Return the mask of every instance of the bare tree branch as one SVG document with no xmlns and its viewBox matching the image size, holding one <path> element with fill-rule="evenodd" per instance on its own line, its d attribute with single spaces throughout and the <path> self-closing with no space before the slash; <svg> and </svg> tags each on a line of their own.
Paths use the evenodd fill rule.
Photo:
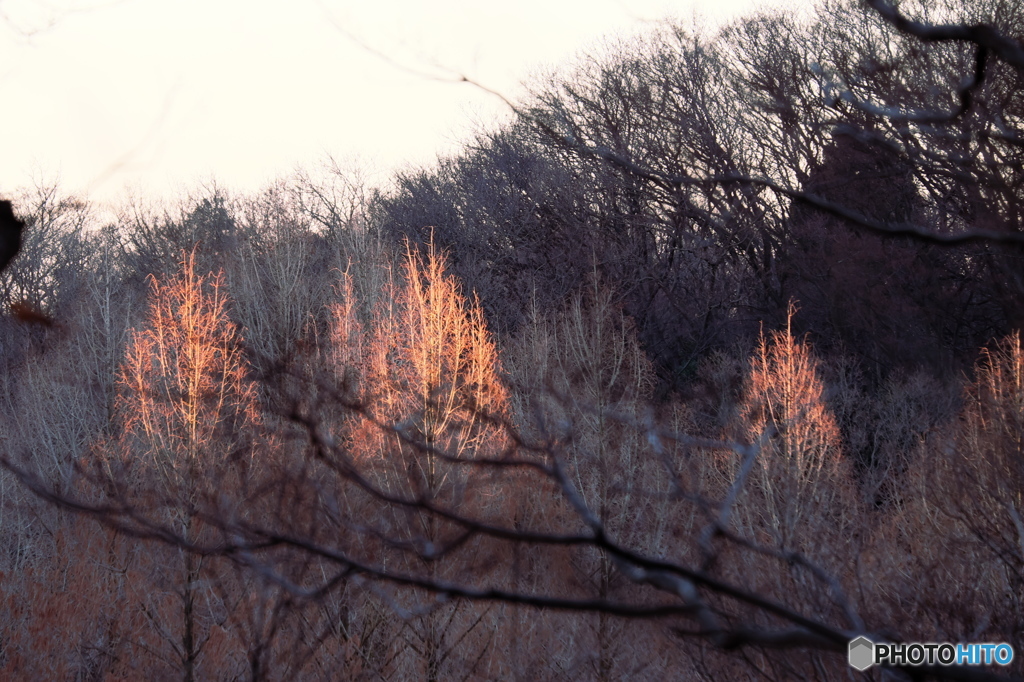
<svg viewBox="0 0 1024 682">
<path fill-rule="evenodd" d="M 945 42 L 952 41 L 973 43 L 983 50 L 990 51 L 1007 63 L 1020 70 L 1024 70 L 1024 48 L 1018 42 L 986 24 L 945 24 L 937 25 L 913 20 L 902 14 L 897 7 L 887 0 L 865 0 L 866 4 L 878 12 L 878 14 L 900 31 L 918 38 L 925 42 Z M 983 61 L 979 51 L 977 62 Z"/>
</svg>

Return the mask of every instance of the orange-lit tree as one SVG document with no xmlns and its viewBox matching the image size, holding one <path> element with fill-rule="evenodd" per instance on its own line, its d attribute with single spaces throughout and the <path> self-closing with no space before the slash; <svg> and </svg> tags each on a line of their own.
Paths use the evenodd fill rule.
<svg viewBox="0 0 1024 682">
<path fill-rule="evenodd" d="M 752 441 L 768 430 L 774 434 L 756 465 L 750 494 L 758 498 L 745 505 L 750 518 L 736 520 L 753 536 L 763 538 L 766 544 L 803 551 L 813 556 L 833 543 L 824 541 L 845 536 L 853 519 L 856 497 L 852 492 L 851 470 L 842 452 L 840 431 L 825 399 L 825 386 L 820 375 L 820 364 L 807 343 L 796 338 L 788 327 L 761 340 L 753 357 L 738 426 L 740 439 Z M 735 458 L 727 480 L 733 481 L 742 462 Z"/>
<path fill-rule="evenodd" d="M 366 422 L 355 444 L 362 457 L 377 469 L 381 485 L 389 490 L 450 503 L 458 475 L 431 453 L 436 449 L 453 458 L 470 458 L 496 454 L 501 448 L 500 429 L 493 426 L 492 419 L 506 417 L 508 398 L 500 380 L 498 355 L 477 301 L 470 302 L 461 292 L 457 281 L 445 273 L 445 258 L 430 246 L 425 258 L 408 246 L 404 259 L 402 284 L 392 282 L 365 325 L 359 320 L 359 309 L 351 283 L 346 280 L 340 290 L 343 301 L 334 307 L 333 343 L 338 378 L 359 376 L 360 387 L 370 413 L 393 427 L 382 432 L 375 423 Z M 425 446 L 426 454 L 408 459 L 410 448 L 402 448 L 405 439 Z"/>
<path fill-rule="evenodd" d="M 384 493 L 491 520 L 501 517 L 510 498 L 509 480 L 484 474 L 476 468 L 454 461 L 499 456 L 503 446 L 502 430 L 493 422 L 507 416 L 508 398 L 499 378 L 499 360 L 478 302 L 463 295 L 456 280 L 445 273 L 445 259 L 430 244 L 424 256 L 406 245 L 401 284 L 393 282 L 374 310 L 368 324 L 361 323 L 352 283 L 346 278 L 339 290 L 342 300 L 334 309 L 333 339 L 336 373 L 340 378 L 359 376 L 361 393 L 368 413 L 355 427 L 350 442 L 367 475 Z M 462 655 L 474 639 L 473 629 L 483 630 L 479 612 L 462 613 L 464 605 L 456 604 L 430 613 L 403 633 L 420 658 L 418 674 L 437 680 L 456 652 L 453 643 L 461 641 Z M 443 547 L 458 536 L 458 529 L 430 514 L 396 515 L 393 508 L 384 513 L 408 542 Z M 469 569 L 454 562 L 442 571 L 436 562 L 426 562 L 425 568 L 433 580 L 454 577 L 453 571 Z"/>
<path fill-rule="evenodd" d="M 228 300 L 220 277 L 197 275 L 194 251 L 183 256 L 180 273 L 167 283 L 152 279 L 149 310 L 143 327 L 134 331 L 120 373 L 120 390 L 116 406 L 123 424 L 119 437 L 104 447 L 107 479 L 119 497 L 161 510 L 152 519 L 191 543 L 203 542 L 205 532 L 199 513 L 221 494 L 242 493 L 259 461 L 255 459 L 257 438 L 256 385 L 249 379 L 239 333 L 228 316 Z M 151 595 L 138 594 L 158 636 L 147 645 L 179 663 L 188 680 L 200 671 L 201 656 L 215 624 L 223 623 L 227 604 L 205 587 L 214 576 L 202 557 L 190 552 L 180 552 L 181 569 L 173 569 L 174 557 L 160 553 L 150 567 L 155 585 Z"/>
<path fill-rule="evenodd" d="M 219 276 L 199 276 L 195 271 L 194 253 L 184 257 L 180 275 L 164 285 L 153 278 L 150 307 L 145 327 L 134 332 L 121 373 L 120 413 L 124 419 L 122 436 L 134 465 L 158 474 L 169 488 L 193 496 L 199 493 L 199 476 L 224 466 L 225 461 L 252 462 L 252 428 L 256 423 L 256 385 L 249 380 L 238 332 L 227 315 L 227 299 Z"/>
</svg>

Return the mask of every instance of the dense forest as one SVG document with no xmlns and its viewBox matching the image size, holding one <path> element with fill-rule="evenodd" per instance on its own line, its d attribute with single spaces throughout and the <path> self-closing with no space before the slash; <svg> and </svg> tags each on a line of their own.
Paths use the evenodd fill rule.
<svg viewBox="0 0 1024 682">
<path fill-rule="evenodd" d="M 45 182 L 9 197 L 25 227 L 19 254 L 0 274 L 0 457 L 0 677 L 25 680 L 219 679 L 705 679 L 999 679 L 1024 672 L 1024 313 L 1024 8 L 1007 0 L 885 3 L 829 0 L 799 14 L 764 12 L 713 30 L 666 21 L 640 37 L 609 42 L 532 84 L 510 123 L 480 131 L 458 154 L 371 187 L 337 165 L 294 174 L 251 196 L 233 195 L 211 184 L 173 203 L 127 202 L 107 221 L 84 199 Z M 846 643 L 859 635 L 892 642 L 1007 642 L 1019 655 L 1008 666 L 850 669 Z"/>
</svg>

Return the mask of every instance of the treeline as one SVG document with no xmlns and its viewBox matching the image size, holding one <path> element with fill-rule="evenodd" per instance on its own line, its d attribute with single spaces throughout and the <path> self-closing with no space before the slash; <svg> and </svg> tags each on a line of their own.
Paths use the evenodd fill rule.
<svg viewBox="0 0 1024 682">
<path fill-rule="evenodd" d="M 1012 131 L 1022 109 L 1020 70 L 991 62 L 969 110 L 945 122 L 941 116 L 956 110 L 958 89 L 975 67 L 972 45 L 928 44 L 893 31 L 879 15 L 851 2 L 819 6 L 809 18 L 774 13 L 747 19 L 711 35 L 683 25 L 667 25 L 641 39 L 616 41 L 534 87 L 534 96 L 518 106 L 526 120 L 480 136 L 463 155 L 397 178 L 398 188 L 373 206 L 373 215 L 385 233 L 423 240 L 430 231 L 451 254 L 455 271 L 483 300 L 489 319 L 501 333 L 516 331 L 533 305 L 551 310 L 594 271 L 614 286 L 667 390 L 684 388 L 707 351 L 753 340 L 762 323 L 777 329 L 792 299 L 801 307 L 795 329 L 809 333 L 822 352 L 842 351 L 857 358 L 873 378 L 916 367 L 947 377 L 969 366 L 980 346 L 1020 325 L 1019 250 L 987 242 L 947 246 L 872 232 L 743 178 L 765 178 L 883 224 L 917 226 L 934 235 L 955 235 L 977 229 L 1016 234 L 1021 229 L 1020 146 Z M 1018 35 L 1020 9 L 1002 2 L 922 3 L 922 16 L 949 22 L 987 22 Z M 648 177 L 608 160 L 608 155 L 651 173 Z M 666 176 L 694 178 L 694 182 L 673 184 Z"/>
<path fill-rule="evenodd" d="M 0 441 L 6 469 L 0 479 L 0 671 L 21 679 L 115 679 L 143 676 L 191 679 L 485 679 L 846 678 L 845 643 L 853 633 L 913 641 L 1007 641 L 1023 652 L 1024 553 L 1019 520 L 1024 476 L 1020 446 L 1024 360 L 1017 331 L 1021 323 L 1021 70 L 990 59 L 980 79 L 972 43 L 922 43 L 856 4 L 835 2 L 804 18 L 776 13 L 744 19 L 713 34 L 673 23 L 599 51 L 538 85 L 511 125 L 480 133 L 461 154 L 371 189 L 337 167 L 291 177 L 249 197 L 206 187 L 172 207 L 127 201 L 113 223 L 99 225 L 88 202 L 43 185 L 11 198 L 27 225 L 22 253 L 0 276 L 0 294 L 13 312 L 0 318 Z M 988 23 L 1009 36 L 1021 36 L 1021 8 L 994 1 L 918 8 L 935 22 Z"/>
</svg>

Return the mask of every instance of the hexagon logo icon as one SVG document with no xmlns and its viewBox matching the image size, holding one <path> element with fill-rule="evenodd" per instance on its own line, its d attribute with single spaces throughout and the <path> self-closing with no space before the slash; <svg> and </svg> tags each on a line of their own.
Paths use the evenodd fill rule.
<svg viewBox="0 0 1024 682">
<path fill-rule="evenodd" d="M 874 650 L 874 643 L 862 635 L 849 642 L 848 659 L 849 665 L 859 671 L 863 671 L 869 668 L 873 664 Z"/>
</svg>

